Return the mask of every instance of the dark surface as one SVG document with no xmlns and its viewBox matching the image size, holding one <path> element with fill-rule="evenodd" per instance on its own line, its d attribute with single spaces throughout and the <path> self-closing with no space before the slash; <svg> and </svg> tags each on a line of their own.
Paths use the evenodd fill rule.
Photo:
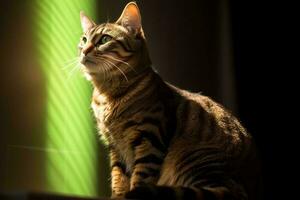
<svg viewBox="0 0 300 200">
<path fill-rule="evenodd" d="M 84 197 L 68 196 L 64 196 L 53 194 L 40 193 L 30 192 L 17 192 L 15 193 L 0 193 L 0 199 L 3 200 L 108 200 L 111 198 L 88 198 Z"/>
</svg>

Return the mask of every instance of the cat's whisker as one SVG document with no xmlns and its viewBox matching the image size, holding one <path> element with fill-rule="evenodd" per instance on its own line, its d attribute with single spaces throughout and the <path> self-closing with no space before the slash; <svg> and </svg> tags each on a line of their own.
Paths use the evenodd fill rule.
<svg viewBox="0 0 300 200">
<path fill-rule="evenodd" d="M 77 60 L 81 57 L 75 57 L 73 58 L 72 58 L 64 62 L 63 63 L 63 64 L 67 64 L 75 60 Z"/>
<path fill-rule="evenodd" d="M 106 80 L 106 76 L 110 73 L 107 73 L 108 69 L 107 69 L 108 67 L 106 63 L 102 61 L 102 58 L 100 63 L 98 60 L 95 61 L 98 67 L 97 70 L 98 68 L 99 73 L 103 74 L 103 82 L 105 83 L 107 79 Z"/>
<path fill-rule="evenodd" d="M 112 56 L 108 55 L 96 55 L 96 57 L 100 58 L 109 59 L 119 62 L 120 62 L 126 65 L 132 69 L 135 73 L 137 73 L 135 69 L 128 63 L 120 59 L 118 59 Z"/>
<path fill-rule="evenodd" d="M 103 55 L 103 57 L 113 60 L 118 61 L 116 62 L 120 62 L 126 65 L 132 69 L 136 74 L 138 72 L 133 68 L 135 67 L 133 67 L 128 63 L 124 61 L 121 60 L 109 55 Z"/>
<path fill-rule="evenodd" d="M 106 79 L 105 69 L 104 64 L 103 66 L 99 66 L 98 68 L 100 72 L 103 72 L 103 78 L 104 76 L 103 80 L 104 78 L 104 84 Z"/>
<path fill-rule="evenodd" d="M 117 68 L 124 77 L 128 83 L 128 81 L 129 81 L 125 73 L 114 63 L 108 60 L 103 58 L 104 61 L 109 63 L 111 65 Z"/>
<path fill-rule="evenodd" d="M 108 60 L 103 61 L 105 62 L 110 66 L 117 68 L 117 69 L 123 76 L 126 80 L 128 83 L 128 79 L 124 72 L 116 65 L 112 62 Z"/>
<path fill-rule="evenodd" d="M 79 61 L 80 58 L 78 57 L 74 57 L 76 58 L 73 58 L 64 62 L 62 62 L 61 66 L 62 64 L 62 68 L 63 67 L 67 65 L 67 66 L 77 61 Z"/>
<path fill-rule="evenodd" d="M 68 82 L 71 78 L 71 76 L 72 78 L 74 74 L 79 71 L 80 67 L 79 68 L 80 64 L 81 63 L 77 63 L 72 69 L 69 74 L 67 80 Z"/>
<path fill-rule="evenodd" d="M 106 18 L 106 23 L 110 23 L 110 18 L 108 12 Z"/>
<path fill-rule="evenodd" d="M 103 63 L 104 75 L 104 84 L 107 80 L 111 80 L 110 79 L 106 79 L 106 75 L 107 76 L 111 75 L 108 73 L 109 67 L 109 65 L 108 67 L 106 63 Z M 109 76 L 109 78 L 110 78 L 110 77 Z"/>
<path fill-rule="evenodd" d="M 105 72 L 108 76 L 109 79 L 106 80 L 110 81 L 112 78 L 112 76 L 110 72 L 109 74 L 109 70 L 111 67 L 111 65 L 104 60 L 102 60 L 102 63 L 104 67 Z"/>
<path fill-rule="evenodd" d="M 101 55 L 101 57 L 108 58 L 122 63 L 130 67 L 133 67 L 130 65 L 128 65 L 130 64 L 120 59 L 114 57 L 110 55 Z"/>
<path fill-rule="evenodd" d="M 61 69 L 64 70 L 69 70 L 69 69 L 74 67 L 74 64 L 78 63 L 75 61 L 74 62 L 67 65 L 62 66 Z"/>
<path fill-rule="evenodd" d="M 101 64 L 98 68 L 100 72 L 103 72 L 103 75 L 104 79 L 103 77 L 104 81 L 105 84 L 106 80 L 106 67 L 103 62 L 102 65 Z"/>
<path fill-rule="evenodd" d="M 70 68 L 75 64 L 79 63 L 79 58 L 75 59 L 77 60 L 74 60 L 67 64 L 62 67 L 62 70 L 68 70 L 66 69 Z"/>
<path fill-rule="evenodd" d="M 105 65 L 106 66 L 105 69 L 106 72 L 108 77 L 108 81 L 111 81 L 112 79 L 112 74 L 108 71 L 110 71 L 110 67 L 106 62 Z"/>
</svg>

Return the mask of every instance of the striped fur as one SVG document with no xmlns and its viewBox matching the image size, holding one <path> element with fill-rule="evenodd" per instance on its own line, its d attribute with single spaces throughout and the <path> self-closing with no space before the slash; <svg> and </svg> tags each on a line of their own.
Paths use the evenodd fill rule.
<svg viewBox="0 0 300 200">
<path fill-rule="evenodd" d="M 257 199 L 259 178 L 259 172 L 254 145 L 251 137 L 242 126 L 239 121 L 221 106 L 208 97 L 183 90 L 163 81 L 160 77 L 151 67 L 151 62 L 149 58 L 145 39 L 142 29 L 139 11 L 135 3 L 129 3 L 125 8 L 119 20 L 115 23 L 108 23 L 97 25 L 82 13 L 81 17 L 83 28 L 85 32 L 79 45 L 84 72 L 94 85 L 92 104 L 100 135 L 106 140 L 110 151 L 112 184 L 112 196 L 143 199 Z M 104 41 L 103 37 L 106 35 L 110 36 Z"/>
</svg>

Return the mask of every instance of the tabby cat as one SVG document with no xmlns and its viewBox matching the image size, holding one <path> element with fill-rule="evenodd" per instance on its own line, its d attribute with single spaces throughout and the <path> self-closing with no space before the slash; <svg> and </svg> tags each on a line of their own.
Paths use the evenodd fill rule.
<svg viewBox="0 0 300 200">
<path fill-rule="evenodd" d="M 92 106 L 99 130 L 100 135 L 107 141 L 110 154 L 111 166 L 111 181 L 112 197 L 121 197 L 137 199 L 257 199 L 258 171 L 256 155 L 252 138 L 241 125 L 238 120 L 218 104 L 208 97 L 183 90 L 163 81 L 159 75 L 152 68 L 141 23 L 141 15 L 136 3 L 132 2 L 127 4 L 118 20 L 114 23 L 106 23 L 97 25 L 81 11 L 80 15 L 83 32 L 79 46 L 82 69 L 84 73 L 94 86 L 92 101 Z"/>
</svg>

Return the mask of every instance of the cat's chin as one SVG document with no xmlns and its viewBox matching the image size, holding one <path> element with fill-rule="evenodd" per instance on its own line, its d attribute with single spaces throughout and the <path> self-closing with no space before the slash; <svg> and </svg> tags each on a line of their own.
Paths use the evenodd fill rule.
<svg viewBox="0 0 300 200">
<path fill-rule="evenodd" d="M 98 75 L 98 73 L 94 72 L 91 70 L 89 69 L 93 67 L 90 66 L 82 65 L 82 70 L 83 74 L 88 81 L 91 81 L 93 78 L 94 77 Z"/>
<path fill-rule="evenodd" d="M 89 81 L 93 80 L 92 79 L 92 75 L 88 73 L 84 73 L 85 78 Z"/>
<path fill-rule="evenodd" d="M 88 81 L 92 80 L 92 78 L 98 75 L 99 71 L 94 70 L 98 68 L 97 67 L 94 63 L 82 62 L 81 63 L 81 68 L 83 73 L 87 80 L 90 80 Z"/>
<path fill-rule="evenodd" d="M 84 75 L 87 80 L 90 81 L 94 79 L 100 79 L 98 78 L 102 76 L 100 74 L 95 72 L 91 72 L 87 70 L 84 70 Z"/>
</svg>

